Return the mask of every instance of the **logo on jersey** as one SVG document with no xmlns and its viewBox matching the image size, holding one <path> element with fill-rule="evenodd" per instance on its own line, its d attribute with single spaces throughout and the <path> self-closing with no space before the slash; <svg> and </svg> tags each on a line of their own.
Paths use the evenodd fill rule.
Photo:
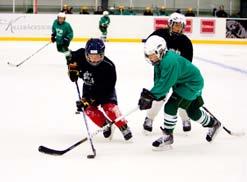
<svg viewBox="0 0 247 182">
<path fill-rule="evenodd" d="M 93 76 L 93 74 L 88 72 L 87 70 L 83 75 L 84 84 L 92 86 L 95 82 Z"/>
<path fill-rule="evenodd" d="M 62 29 L 56 28 L 56 35 L 60 37 L 64 36 L 63 35 L 63 30 Z"/>
</svg>

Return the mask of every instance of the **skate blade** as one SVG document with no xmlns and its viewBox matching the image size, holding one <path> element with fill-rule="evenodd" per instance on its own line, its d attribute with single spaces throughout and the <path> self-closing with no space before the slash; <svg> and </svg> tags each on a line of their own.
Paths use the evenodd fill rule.
<svg viewBox="0 0 247 182">
<path fill-rule="evenodd" d="M 110 132 L 112 132 L 108 139 L 110 142 L 113 138 L 113 137 L 116 127 L 115 125 L 112 125 L 111 129 L 112 131 Z"/>
<path fill-rule="evenodd" d="M 128 140 L 124 140 L 124 143 L 129 144 L 134 143 L 133 137 Z"/>
<path fill-rule="evenodd" d="M 165 151 L 172 150 L 173 149 L 172 145 L 165 145 L 158 147 L 154 147 L 153 145 L 152 149 L 154 151 Z"/>
<path fill-rule="evenodd" d="M 150 131 L 144 130 L 142 132 L 144 136 L 148 136 L 152 133 Z"/>
</svg>

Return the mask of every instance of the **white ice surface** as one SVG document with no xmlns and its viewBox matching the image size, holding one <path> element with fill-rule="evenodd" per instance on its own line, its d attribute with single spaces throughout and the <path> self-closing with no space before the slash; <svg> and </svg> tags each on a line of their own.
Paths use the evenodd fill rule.
<svg viewBox="0 0 247 182">
<path fill-rule="evenodd" d="M 90 144 L 86 142 L 63 156 L 57 157 L 45 155 L 38 152 L 38 146 L 42 144 L 57 149 L 64 149 L 86 136 L 85 125 L 82 116 L 74 114 L 77 97 L 75 86 L 68 79 L 64 56 L 56 52 L 55 45 L 51 45 L 18 68 L 14 68 L 7 65 L 8 61 L 18 63 L 30 55 L 45 44 L 45 42 L 34 43 L 8 42 L 0 42 L 0 49 L 0 154 L 0 182 L 8 182 L 42 182 L 46 181 L 73 182 L 104 181 L 108 182 L 147 181 L 182 182 L 186 181 L 193 182 L 209 182 L 213 181 L 232 182 L 247 182 L 247 137 L 231 137 L 222 130 L 212 144 L 206 142 L 205 137 L 207 130 L 196 123 L 192 123 L 192 131 L 188 134 L 182 133 L 180 120 L 175 131 L 175 142 L 171 151 L 155 152 L 151 150 L 151 143 L 161 135 L 159 127 L 163 122 L 163 115 L 161 111 L 155 121 L 153 134 L 149 136 L 142 136 L 142 128 L 145 112 L 137 111 L 128 117 L 129 125 L 133 131 L 134 143 L 125 143 L 120 133 L 117 129 L 112 142 L 106 141 L 100 133 L 94 139 L 94 144 L 97 151 L 97 157 L 92 160 L 86 159 L 86 155 L 90 153 Z M 247 128 L 246 114 L 247 110 L 247 75 L 196 59 L 193 62 L 201 69 L 205 79 L 205 86 L 203 94 L 206 106 L 230 129 L 236 131 L 242 130 L 246 132 Z M 152 66 L 143 60 L 142 44 L 106 43 L 106 55 L 116 63 L 118 77 L 117 90 L 120 109 L 125 113 L 136 106 L 142 87 L 150 88 L 152 84 Z M 247 46 L 194 45 L 195 56 L 226 65 L 247 70 Z M 85 44 L 72 43 L 71 49 L 78 49 Z M 97 127 L 89 121 L 91 131 L 95 131 Z"/>
</svg>

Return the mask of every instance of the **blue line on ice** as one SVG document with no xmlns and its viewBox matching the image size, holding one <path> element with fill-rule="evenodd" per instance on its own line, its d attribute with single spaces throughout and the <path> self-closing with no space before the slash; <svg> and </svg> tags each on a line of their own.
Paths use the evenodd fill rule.
<svg viewBox="0 0 247 182">
<path fill-rule="evenodd" d="M 231 66 L 220 63 L 214 61 L 199 57 L 195 57 L 195 59 L 205 62 L 215 65 L 216 65 L 225 69 L 231 70 L 237 72 L 247 75 L 247 70 L 238 68 L 236 67 Z"/>
</svg>

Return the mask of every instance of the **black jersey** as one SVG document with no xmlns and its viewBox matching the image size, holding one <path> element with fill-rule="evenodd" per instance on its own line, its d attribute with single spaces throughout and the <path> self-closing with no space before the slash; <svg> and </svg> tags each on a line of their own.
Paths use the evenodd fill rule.
<svg viewBox="0 0 247 182">
<path fill-rule="evenodd" d="M 99 65 L 95 66 L 91 65 L 86 59 L 85 52 L 85 50 L 86 49 L 82 48 L 76 51 L 72 51 L 72 57 L 71 62 L 76 62 L 79 68 L 79 76 L 83 81 L 83 97 L 88 98 L 94 99 L 95 100 L 97 104 L 103 104 L 111 102 L 117 104 L 117 99 L 115 89 L 116 79 L 117 79 L 115 67 L 114 63 L 109 59 L 105 56 L 104 59 Z"/>
<path fill-rule="evenodd" d="M 153 35 L 157 35 L 165 39 L 167 44 L 167 48 L 170 50 L 173 50 L 185 58 L 192 62 L 193 56 L 193 48 L 191 40 L 185 35 L 184 34 L 174 33 L 170 33 L 170 32 L 169 28 L 162 28 L 164 29 L 159 29 L 153 32 L 149 37 Z"/>
</svg>

